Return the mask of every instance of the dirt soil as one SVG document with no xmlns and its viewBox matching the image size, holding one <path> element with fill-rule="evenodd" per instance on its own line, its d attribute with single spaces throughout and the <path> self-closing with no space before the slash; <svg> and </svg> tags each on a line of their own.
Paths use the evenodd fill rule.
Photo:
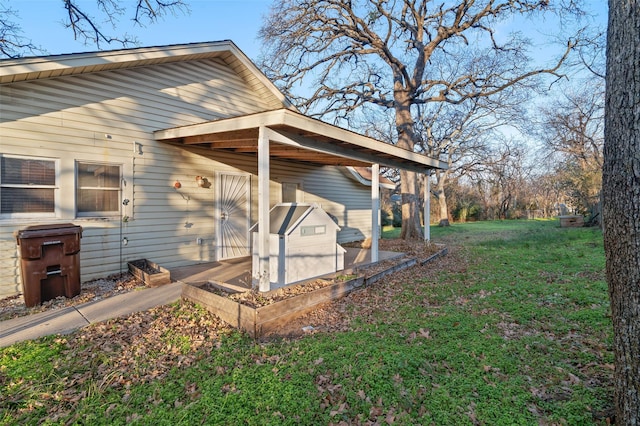
<svg viewBox="0 0 640 426">
<path fill-rule="evenodd" d="M 156 274 L 162 272 L 160 270 L 152 266 L 151 265 L 146 259 L 136 260 L 138 261 L 128 262 L 132 265 L 133 265 L 142 271 L 150 275 Z"/>
</svg>

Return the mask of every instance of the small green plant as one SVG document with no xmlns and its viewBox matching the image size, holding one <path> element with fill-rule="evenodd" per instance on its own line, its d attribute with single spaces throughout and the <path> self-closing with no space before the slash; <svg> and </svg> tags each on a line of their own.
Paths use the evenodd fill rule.
<svg viewBox="0 0 640 426">
<path fill-rule="evenodd" d="M 344 275 L 340 275 L 336 276 L 336 280 L 344 282 L 352 280 L 357 278 L 357 274 L 348 274 Z"/>
</svg>

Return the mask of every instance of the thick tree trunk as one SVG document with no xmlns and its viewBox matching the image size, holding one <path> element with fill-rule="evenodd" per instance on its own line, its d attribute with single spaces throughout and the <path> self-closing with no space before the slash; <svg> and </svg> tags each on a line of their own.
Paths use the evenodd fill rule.
<svg viewBox="0 0 640 426">
<path fill-rule="evenodd" d="M 440 217 L 439 222 L 439 226 L 449 226 L 450 224 L 448 216 L 448 207 L 446 197 L 444 191 L 439 191 L 437 196 L 439 207 L 439 215 Z"/>
<path fill-rule="evenodd" d="M 401 181 L 402 213 L 402 226 L 400 239 L 417 239 L 423 237 L 418 205 L 418 200 L 417 191 L 418 189 L 416 173 L 402 170 L 400 172 Z M 414 123 L 411 115 L 409 99 L 404 91 L 398 91 L 395 93 L 396 105 L 396 127 L 398 135 L 398 147 L 411 151 L 413 151 L 415 146 L 414 137 Z"/>
<path fill-rule="evenodd" d="M 450 226 L 448 215 L 448 208 L 445 191 L 439 185 L 436 193 L 439 209 L 439 226 Z"/>
<path fill-rule="evenodd" d="M 614 374 L 616 417 L 616 425 L 640 425 L 640 154 L 640 49 L 640 0 L 610 0 L 607 52 L 604 165 L 603 170 L 603 224 L 606 259 L 606 271 L 610 297 L 614 331 L 615 370 Z"/>
<path fill-rule="evenodd" d="M 449 217 L 448 206 L 446 196 L 444 189 L 444 185 L 447 173 L 442 171 L 437 171 L 436 174 L 437 178 L 437 182 L 435 194 L 438 202 L 439 212 L 439 226 L 450 226 Z"/>
<path fill-rule="evenodd" d="M 418 206 L 418 198 L 416 192 L 417 184 L 416 173 L 404 171 L 401 171 L 401 192 L 402 202 L 401 206 L 402 210 L 402 218 L 401 239 L 417 239 L 423 237 Z"/>
</svg>

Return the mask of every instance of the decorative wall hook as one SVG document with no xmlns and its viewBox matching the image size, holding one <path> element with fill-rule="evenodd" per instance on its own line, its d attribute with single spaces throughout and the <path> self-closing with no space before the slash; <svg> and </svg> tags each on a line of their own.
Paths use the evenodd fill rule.
<svg viewBox="0 0 640 426">
<path fill-rule="evenodd" d="M 198 176 L 195 177 L 198 186 L 202 188 L 208 188 L 212 185 L 211 184 L 206 177 Z"/>
</svg>

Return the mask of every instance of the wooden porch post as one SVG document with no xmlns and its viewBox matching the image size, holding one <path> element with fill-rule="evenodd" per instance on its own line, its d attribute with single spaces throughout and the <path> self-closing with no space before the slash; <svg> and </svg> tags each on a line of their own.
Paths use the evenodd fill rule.
<svg viewBox="0 0 640 426">
<path fill-rule="evenodd" d="M 258 260 L 259 269 L 253 272 L 253 278 L 258 281 L 259 287 L 259 291 L 265 292 L 270 290 L 270 252 L 269 248 L 270 230 L 269 205 L 269 174 L 270 170 L 269 153 L 269 135 L 268 130 L 265 126 L 260 126 L 258 140 L 258 247 Z"/>
<path fill-rule="evenodd" d="M 372 221 L 371 244 L 371 262 L 377 262 L 379 257 L 378 249 L 379 237 L 379 212 L 380 208 L 379 191 L 379 164 L 372 164 L 371 171 L 372 176 L 371 180 L 372 212 Z"/>
<path fill-rule="evenodd" d="M 426 242 L 430 241 L 430 172 L 427 172 L 424 176 L 425 181 L 424 204 L 424 239 Z"/>
</svg>

